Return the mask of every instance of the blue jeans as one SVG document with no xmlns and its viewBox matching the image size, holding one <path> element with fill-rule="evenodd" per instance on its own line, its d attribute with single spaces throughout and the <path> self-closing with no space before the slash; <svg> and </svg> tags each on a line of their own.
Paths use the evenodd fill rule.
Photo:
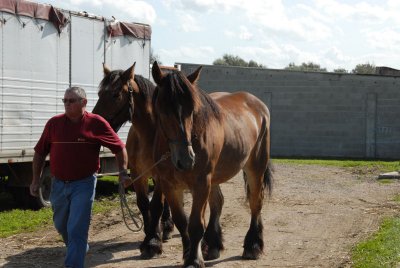
<svg viewBox="0 0 400 268">
<path fill-rule="evenodd" d="M 52 182 L 52 186 L 50 198 L 53 212 L 53 219 L 55 227 L 62 237 L 67 247 L 67 251 L 64 264 L 66 267 L 83 268 L 87 249 L 88 249 L 88 234 L 91 216 L 92 207 L 95 196 L 95 189 L 97 180 L 95 174 L 86 178 L 77 181 L 65 182 L 54 178 Z"/>
</svg>

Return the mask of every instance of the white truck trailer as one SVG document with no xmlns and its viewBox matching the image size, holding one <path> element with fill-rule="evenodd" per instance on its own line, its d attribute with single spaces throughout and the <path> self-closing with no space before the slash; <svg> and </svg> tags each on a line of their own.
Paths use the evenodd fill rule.
<svg viewBox="0 0 400 268">
<path fill-rule="evenodd" d="M 41 196 L 34 199 L 29 193 L 29 187 L 32 177 L 32 169 L 33 149 L 41 134 L 47 119 L 65 111 L 61 100 L 67 87 L 74 86 L 84 87 L 88 96 L 88 111 L 91 111 L 97 100 L 98 85 L 103 76 L 102 62 L 104 62 L 113 69 L 126 69 L 136 61 L 135 72 L 149 78 L 151 27 L 146 24 L 120 22 L 89 14 L 61 9 L 48 5 L 22 0 L 0 0 L 0 190 L 11 191 L 19 204 L 35 208 L 47 205 L 51 184 L 49 167 L 47 162 L 42 177 Z M 105 149 L 100 153 L 101 165 L 101 174 L 115 171 L 115 161 L 113 155 Z M 130 124 L 128 124 L 117 133 L 125 141 Z"/>
</svg>

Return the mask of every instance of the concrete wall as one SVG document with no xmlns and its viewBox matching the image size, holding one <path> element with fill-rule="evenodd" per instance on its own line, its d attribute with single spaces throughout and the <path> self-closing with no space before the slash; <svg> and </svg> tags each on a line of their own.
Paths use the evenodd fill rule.
<svg viewBox="0 0 400 268">
<path fill-rule="evenodd" d="M 273 157 L 314 157 L 400 159 L 400 77 L 392 77 L 388 76 L 301 72 L 268 69 L 210 66 L 204 64 L 199 83 L 200 88 L 208 92 L 221 91 L 233 92 L 242 90 L 250 92 L 257 96 L 266 103 L 271 112 L 271 152 Z M 181 64 L 182 70 L 188 75 L 199 66 L 194 64 Z"/>
</svg>

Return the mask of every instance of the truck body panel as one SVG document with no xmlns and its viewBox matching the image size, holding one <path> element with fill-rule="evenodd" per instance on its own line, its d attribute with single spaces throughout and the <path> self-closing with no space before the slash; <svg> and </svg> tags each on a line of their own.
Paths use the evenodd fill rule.
<svg viewBox="0 0 400 268">
<path fill-rule="evenodd" d="M 98 86 L 103 76 L 103 62 L 112 69 L 126 69 L 136 61 L 135 72 L 149 79 L 150 46 L 151 26 L 144 24 L 127 23 L 124 27 L 118 27 L 123 23 L 84 13 L 58 9 L 49 5 L 39 4 L 22 0 L 11 0 L 0 3 L 0 168 L 0 180 L 6 178 L 9 185 L 26 187 L 31 182 L 31 163 L 34 153 L 33 149 L 39 138 L 48 119 L 55 115 L 64 112 L 64 106 L 61 100 L 66 89 L 71 86 L 79 86 L 85 89 L 88 100 L 87 111 L 91 112 L 98 98 Z M 121 139 L 125 142 L 130 124 L 126 124 L 118 133 Z M 106 149 L 102 148 L 100 155 L 103 162 L 114 156 Z M 101 172 L 112 172 L 115 167 L 111 164 L 101 165 L 111 170 L 101 170 Z M 114 30 L 120 28 L 133 30 L 126 32 Z M 58 14 L 59 20 L 54 21 L 52 14 Z"/>
</svg>

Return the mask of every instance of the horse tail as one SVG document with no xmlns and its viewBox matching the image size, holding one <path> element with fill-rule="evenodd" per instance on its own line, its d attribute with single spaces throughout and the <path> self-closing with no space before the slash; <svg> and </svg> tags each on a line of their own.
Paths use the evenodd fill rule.
<svg viewBox="0 0 400 268">
<path fill-rule="evenodd" d="M 269 197 L 271 196 L 273 187 L 273 178 L 274 168 L 271 159 L 270 160 L 269 158 L 268 163 L 265 173 L 264 171 L 264 189 L 266 189 L 268 193 Z"/>
<path fill-rule="evenodd" d="M 274 168 L 270 157 L 269 148 L 270 137 L 269 136 L 269 126 L 268 122 L 269 112 L 266 118 L 264 117 L 262 122 L 261 129 L 262 129 L 258 138 L 257 144 L 260 144 L 253 149 L 253 153 L 257 154 L 259 158 L 264 159 L 267 161 L 263 176 L 263 190 L 267 192 L 268 196 L 271 197 L 273 185 L 273 176 Z M 245 184 L 245 188 L 247 197 L 247 200 L 249 200 L 250 194 L 250 190 L 247 179 L 247 175 L 245 171 L 243 171 L 243 176 Z"/>
<path fill-rule="evenodd" d="M 263 178 L 263 187 L 266 192 L 267 192 L 269 198 L 271 196 L 273 188 L 273 179 L 274 167 L 271 160 L 269 158 L 268 163 L 268 164 L 264 173 Z M 244 179 L 246 195 L 246 199 L 249 200 L 250 194 L 250 190 L 249 186 L 246 172 L 243 169 L 243 179 Z"/>
<path fill-rule="evenodd" d="M 246 193 L 246 199 L 248 202 L 250 194 L 250 190 L 249 186 L 246 172 L 243 169 L 243 175 L 244 185 Z"/>
</svg>

